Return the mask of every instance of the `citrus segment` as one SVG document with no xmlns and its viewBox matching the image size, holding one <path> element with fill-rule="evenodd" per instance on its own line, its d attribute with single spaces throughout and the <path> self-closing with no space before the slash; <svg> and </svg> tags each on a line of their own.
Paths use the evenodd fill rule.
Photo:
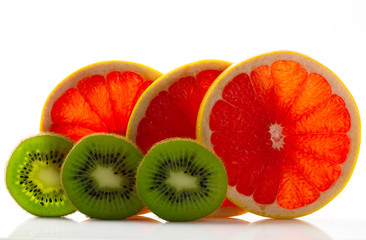
<svg viewBox="0 0 366 240">
<path fill-rule="evenodd" d="M 50 129 L 48 130 L 51 132 L 53 132 L 61 134 L 65 136 L 67 136 L 71 139 L 79 139 L 96 131 L 89 129 L 78 126 L 77 126 L 70 124 L 64 124 L 66 123 L 60 124 L 55 123 L 53 124 L 52 124 Z"/>
<path fill-rule="evenodd" d="M 75 125 L 96 131 L 106 131 L 107 129 L 105 125 L 98 116 L 91 108 L 80 93 L 76 88 L 71 88 L 66 91 L 54 104 L 51 113 L 52 122 L 56 123 L 63 124 L 62 123 Z"/>
<path fill-rule="evenodd" d="M 168 91 L 175 105 L 182 113 L 185 119 L 189 126 L 191 126 L 191 130 L 189 135 L 193 138 L 195 137 L 195 127 L 197 119 L 197 115 L 200 103 L 203 97 L 201 96 L 199 84 L 195 78 L 191 76 L 187 76 L 180 79 L 169 87 Z M 205 86 L 201 87 L 203 92 L 204 87 Z"/>
<path fill-rule="evenodd" d="M 276 121 L 281 121 L 286 114 L 289 109 L 293 104 L 301 89 L 301 87 L 307 76 L 307 71 L 298 63 L 294 61 L 288 61 L 280 60 L 274 62 L 271 66 L 271 74 L 274 82 L 275 90 L 275 95 L 276 117 Z"/>
<path fill-rule="evenodd" d="M 104 77 L 100 75 L 91 75 L 93 76 L 83 78 L 77 83 L 77 88 L 83 97 L 90 106 L 92 111 L 94 111 L 105 124 L 108 129 L 108 131 L 112 132 L 116 132 L 117 128 L 116 123 L 114 112 L 112 109 L 112 105 L 110 99 L 110 95 L 106 85 Z"/>
<path fill-rule="evenodd" d="M 281 176 L 282 180 L 279 186 L 277 197 L 277 201 L 280 206 L 286 209 L 292 209 L 299 208 L 303 206 L 311 203 L 315 201 L 320 196 L 320 192 L 318 190 L 310 181 L 306 179 L 304 175 L 302 174 L 294 163 L 292 159 L 289 158 L 285 152 L 281 157 Z"/>
<path fill-rule="evenodd" d="M 270 204 L 274 202 L 276 198 L 276 196 L 278 189 L 278 185 L 280 181 L 280 163 L 278 158 L 270 158 L 266 157 L 262 163 L 260 174 L 258 179 L 256 188 L 253 194 L 253 198 L 257 203 L 264 204 Z"/>
<path fill-rule="evenodd" d="M 143 93 L 153 82 L 154 81 L 146 81 L 142 83 L 139 87 L 137 92 L 136 93 L 132 103 L 132 106 L 135 106 L 138 100 Z"/>
<path fill-rule="evenodd" d="M 218 70 L 214 70 L 213 69 L 209 70 L 204 70 L 200 72 L 196 75 L 196 79 L 197 83 L 201 96 L 201 98 L 203 98 L 208 89 L 211 85 L 214 80 L 220 75 L 222 71 Z M 225 204 L 225 201 L 224 202 Z"/>
<path fill-rule="evenodd" d="M 299 170 L 304 176 L 307 179 L 314 184 L 315 187 L 321 191 L 327 190 L 331 185 L 339 176 L 341 172 L 341 167 L 338 165 L 314 155 L 304 152 L 300 150 L 288 148 L 287 152 L 290 156 L 290 157 L 294 162 Z"/>
<path fill-rule="evenodd" d="M 261 215 L 275 217 L 295 217 L 305 215 L 322 207 L 341 191 L 350 177 L 356 162 L 360 140 L 360 126 L 358 110 L 350 93 L 335 75 L 316 61 L 293 52 L 277 52 L 257 57 L 230 67 L 222 73 L 209 89 L 201 105 L 198 119 L 197 138 L 219 155 L 223 161 L 228 173 L 229 183 L 228 198 L 240 206 Z"/>
<path fill-rule="evenodd" d="M 349 137 L 347 135 L 339 134 L 334 134 L 306 134 L 296 135 L 292 136 L 290 135 L 285 138 L 285 143 L 290 147 L 295 147 L 295 148 L 316 156 L 318 156 L 324 159 L 338 164 L 343 163 L 346 159 L 349 151 L 350 141 Z"/>
<path fill-rule="evenodd" d="M 136 142 L 143 152 L 147 152 L 153 144 L 164 139 L 172 137 L 179 137 L 195 139 L 197 115 L 201 101 L 209 86 L 224 69 L 229 66 L 229 63 L 223 61 L 209 60 L 200 62 L 192 63 L 177 69 L 165 75 L 153 84 L 149 90 L 142 95 L 136 106 L 136 112 L 133 112 L 129 123 L 127 136 Z"/>
<path fill-rule="evenodd" d="M 135 63 L 119 61 L 109 61 L 93 64 L 85 67 L 77 71 L 69 76 L 58 85 L 49 96 L 44 106 L 41 122 L 41 131 L 51 131 L 65 135 L 76 141 L 86 135 L 96 132 L 103 132 L 116 133 L 121 135 L 125 135 L 128 121 L 133 108 L 138 99 L 146 88 L 162 74 L 155 70 L 139 64 Z"/>
<path fill-rule="evenodd" d="M 288 135 L 306 133 L 327 133 L 331 132 L 340 133 L 345 133 L 349 131 L 351 125 L 349 113 L 345 106 L 344 100 L 340 96 L 333 94 L 325 100 L 317 105 L 317 107 L 312 111 L 306 112 L 308 113 L 300 116 L 297 121 L 288 123 L 287 122 L 288 128 L 284 130 Z M 324 121 L 319 121 L 320 118 Z"/>
<path fill-rule="evenodd" d="M 142 118 L 140 125 L 139 125 L 137 130 L 140 132 L 144 132 L 145 134 L 138 137 L 136 140 L 136 142 L 138 138 L 138 142 L 142 142 L 147 146 L 151 146 L 158 142 L 162 139 L 171 138 L 177 135 L 173 132 L 163 127 L 158 125 L 150 119 L 144 118 L 143 120 Z M 145 148 L 144 152 L 148 151 Z"/>
<path fill-rule="evenodd" d="M 222 96 L 224 100 L 225 100 L 236 107 L 240 109 L 250 109 L 249 107 L 253 104 L 258 104 L 255 100 L 255 94 L 251 84 L 249 76 L 247 74 L 243 73 L 236 76 L 233 80 L 233 81 L 228 84 L 225 88 Z M 243 96 L 240 98 L 236 97 L 238 96 Z M 250 111 L 253 112 L 255 111 Z"/>
<path fill-rule="evenodd" d="M 215 60 L 206 60 L 185 65 L 170 72 L 164 75 L 156 81 L 146 90 L 138 101 L 129 121 L 127 132 L 127 137 L 135 141 L 142 151 L 145 153 L 156 143 L 164 139 L 176 137 L 196 139 L 196 124 L 198 111 L 202 100 L 206 92 L 212 83 L 231 63 Z M 211 216 L 214 217 L 231 216 L 244 213 L 245 212 L 228 201 L 224 202 L 219 211 L 215 211 Z"/>
<path fill-rule="evenodd" d="M 145 119 L 152 121 L 154 125 L 157 125 L 163 128 L 167 129 L 168 132 L 173 133 L 182 137 L 190 137 L 194 136 L 194 128 L 189 123 L 187 118 L 184 114 L 182 110 L 174 103 L 174 99 L 168 91 L 163 91 L 151 101 L 150 105 L 147 109 Z M 137 136 L 136 142 L 138 146 L 139 146 L 146 152 L 150 146 L 145 146 L 144 143 L 140 140 L 139 136 L 146 135 L 142 133 Z M 146 125 L 146 128 L 152 125 Z M 143 122 L 141 127 L 144 127 Z M 161 114 L 165 112 L 167 114 Z"/>
<path fill-rule="evenodd" d="M 266 115 L 268 119 L 273 119 L 275 116 L 275 102 L 272 100 L 275 99 L 274 84 L 271 72 L 271 68 L 268 66 L 260 66 L 252 71 L 250 76 L 252 80 L 253 78 L 252 84 L 257 100 L 261 106 L 264 112 L 266 112 Z"/>
<path fill-rule="evenodd" d="M 288 116 L 295 120 L 299 117 L 305 114 L 313 109 L 317 106 L 324 101 L 328 99 L 332 92 L 331 88 L 325 78 L 318 74 L 314 73 L 310 73 L 307 77 L 302 86 L 301 85 L 301 90 L 298 95 L 292 106 L 292 107 Z"/>
<path fill-rule="evenodd" d="M 142 84 L 143 80 L 138 74 L 131 72 L 126 71 L 122 73 L 117 71 L 114 71 L 107 74 L 106 81 L 110 95 L 110 99 L 114 114 L 115 114 L 117 128 L 120 134 L 125 135 L 125 133 L 129 117 L 132 111 L 134 98 L 137 93 L 139 88 Z"/>
</svg>

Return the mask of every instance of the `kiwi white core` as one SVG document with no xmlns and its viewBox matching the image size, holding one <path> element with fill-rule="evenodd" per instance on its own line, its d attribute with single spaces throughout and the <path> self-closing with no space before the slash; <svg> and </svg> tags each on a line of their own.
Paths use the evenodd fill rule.
<svg viewBox="0 0 366 240">
<path fill-rule="evenodd" d="M 115 173 L 112 166 L 107 167 L 98 165 L 95 169 L 91 174 L 91 175 L 94 179 L 100 188 L 120 188 L 125 180 L 121 175 Z"/>
<path fill-rule="evenodd" d="M 48 166 L 46 167 L 40 167 L 39 170 L 38 174 L 38 178 L 42 183 L 45 187 L 54 187 L 61 186 L 61 181 L 60 174 L 59 170 L 52 166 Z"/>
<path fill-rule="evenodd" d="M 167 177 L 166 183 L 167 183 L 174 187 L 178 191 L 184 190 L 187 189 L 194 189 L 198 187 L 197 182 L 197 178 L 189 175 L 185 173 L 182 171 L 177 172 L 171 171 L 168 178 Z"/>
</svg>

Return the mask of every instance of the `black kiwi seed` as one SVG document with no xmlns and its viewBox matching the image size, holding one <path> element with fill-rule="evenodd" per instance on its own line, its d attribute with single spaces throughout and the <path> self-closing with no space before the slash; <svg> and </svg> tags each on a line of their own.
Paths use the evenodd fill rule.
<svg viewBox="0 0 366 240">
<path fill-rule="evenodd" d="M 142 201 L 137 193 L 135 176 L 137 168 L 142 158 L 142 154 L 129 142 L 124 138 L 119 136 L 108 134 L 96 134 L 87 136 L 78 142 L 68 156 L 66 160 L 61 174 L 63 185 L 72 203 L 77 207 L 79 211 L 91 217 L 102 219 L 121 219 L 135 214 L 141 210 L 144 205 Z M 74 180 L 77 176 L 77 181 Z"/>
<path fill-rule="evenodd" d="M 161 218 L 170 221 L 191 221 L 207 215 L 217 209 L 225 198 L 227 185 L 227 178 L 225 169 L 219 158 L 214 154 L 192 140 L 176 139 L 168 141 L 164 141 L 154 146 L 146 155 L 139 168 L 137 179 L 137 186 L 140 193 L 148 208 Z"/>
<path fill-rule="evenodd" d="M 75 209 L 68 201 L 60 204 L 52 200 L 56 197 L 65 196 L 59 177 L 60 168 L 56 162 L 56 157 L 53 152 L 58 153 L 59 150 L 66 153 L 72 148 L 73 144 L 70 140 L 55 134 L 41 134 L 22 141 L 14 151 L 9 161 L 6 171 L 6 181 L 9 191 L 16 201 L 27 211 L 37 216 L 63 216 L 75 211 Z M 63 162 L 63 157 L 59 161 Z"/>
</svg>

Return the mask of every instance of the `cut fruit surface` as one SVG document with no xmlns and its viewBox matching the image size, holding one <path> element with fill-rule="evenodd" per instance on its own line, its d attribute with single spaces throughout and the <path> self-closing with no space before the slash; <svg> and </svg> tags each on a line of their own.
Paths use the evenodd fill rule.
<svg viewBox="0 0 366 240">
<path fill-rule="evenodd" d="M 68 155 L 62 167 L 61 174 L 61 179 L 66 193 L 71 202 L 79 211 L 92 218 L 105 219 L 120 219 L 129 217 L 138 213 L 144 206 L 136 187 L 136 174 L 137 168 L 143 156 L 139 150 L 130 142 L 121 136 L 113 134 L 104 134 L 99 133 L 86 136 L 76 143 Z"/>
<path fill-rule="evenodd" d="M 6 170 L 6 184 L 9 191 L 16 202 L 24 209 L 33 215 L 45 217 L 57 217 L 66 215 L 75 211 L 75 209 L 71 204 L 67 198 L 61 183 L 60 174 L 60 169 L 65 157 L 73 146 L 73 142 L 63 136 L 55 134 L 38 134 L 22 141 L 13 152 L 8 162 Z"/>
<path fill-rule="evenodd" d="M 137 103 L 129 122 L 127 133 L 127 137 L 137 143 L 145 154 L 153 144 L 165 139 L 175 137 L 182 137 L 195 139 L 195 135 L 197 116 L 198 110 L 202 99 L 210 85 L 223 70 L 230 66 L 228 62 L 216 60 L 205 60 L 188 64 L 175 69 L 159 78 L 141 97 Z"/>
<path fill-rule="evenodd" d="M 151 83 L 162 75 L 158 71 L 140 64 L 130 62 L 118 61 L 107 61 L 89 65 L 76 71 L 61 82 L 51 93 L 45 103 L 42 113 L 40 131 L 49 131 L 62 134 L 76 141 L 89 134 L 96 132 L 114 133 L 122 135 L 125 135 L 128 121 L 134 106 L 140 96 Z"/>
<path fill-rule="evenodd" d="M 197 139 L 211 149 L 223 160 L 229 179 L 228 198 L 239 206 L 257 214 L 270 217 L 287 218 L 302 216 L 315 211 L 331 201 L 343 188 L 348 181 L 354 169 L 360 145 L 360 119 L 357 107 L 350 93 L 334 73 L 316 61 L 297 53 L 284 51 L 270 53 L 256 57 L 232 66 L 223 72 L 210 88 L 202 102 L 197 123 Z"/>
<path fill-rule="evenodd" d="M 195 62 L 179 67 L 164 75 L 153 83 L 143 94 L 137 103 L 133 111 L 127 128 L 127 132 L 126 136 L 137 144 L 145 154 L 155 143 L 168 138 L 178 137 L 195 139 L 197 116 L 201 101 L 210 85 L 221 73 L 224 70 L 232 64 L 228 62 L 216 60 L 204 60 Z M 246 211 L 236 207 L 237 211 L 220 215 L 221 216 L 230 216 L 242 214 Z"/>
<path fill-rule="evenodd" d="M 224 166 L 220 160 L 215 154 L 199 144 L 189 139 L 185 139 L 175 138 L 160 142 L 153 146 L 145 156 L 138 169 L 137 176 L 137 187 L 140 194 L 147 207 L 158 216 L 168 221 L 192 221 L 206 216 L 215 211 L 223 202 L 225 198 L 227 187 L 227 177 Z"/>
</svg>

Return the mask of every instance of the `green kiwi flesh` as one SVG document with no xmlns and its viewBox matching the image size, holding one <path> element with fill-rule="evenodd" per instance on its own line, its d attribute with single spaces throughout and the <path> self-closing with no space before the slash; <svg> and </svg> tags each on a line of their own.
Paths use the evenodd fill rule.
<svg viewBox="0 0 366 240">
<path fill-rule="evenodd" d="M 68 155 L 61 170 L 61 177 L 63 186 L 68 197 L 74 206 L 81 212 L 89 217 L 101 219 L 120 219 L 129 217 L 139 212 L 145 206 L 137 192 L 136 183 L 136 174 L 137 168 L 143 156 L 141 152 L 131 143 L 121 136 L 110 134 L 94 134 L 83 138 L 78 142 L 75 145 Z"/>
<path fill-rule="evenodd" d="M 186 139 L 171 139 L 157 144 L 151 148 L 142 161 L 137 174 L 137 187 L 140 195 L 148 208 L 159 217 L 168 221 L 192 221 L 207 216 L 218 208 L 222 203 L 226 195 L 227 185 L 227 177 L 225 169 L 221 161 L 216 155 L 194 141 Z"/>
<path fill-rule="evenodd" d="M 67 154 L 73 145 L 72 141 L 56 134 L 41 134 L 23 140 L 16 148 L 13 152 L 8 162 L 6 169 L 6 184 L 10 193 L 17 203 L 24 209 L 33 215 L 45 217 L 54 217 L 67 215 L 75 211 L 75 209 L 68 200 L 61 185 L 60 170 L 62 164 Z"/>
</svg>

